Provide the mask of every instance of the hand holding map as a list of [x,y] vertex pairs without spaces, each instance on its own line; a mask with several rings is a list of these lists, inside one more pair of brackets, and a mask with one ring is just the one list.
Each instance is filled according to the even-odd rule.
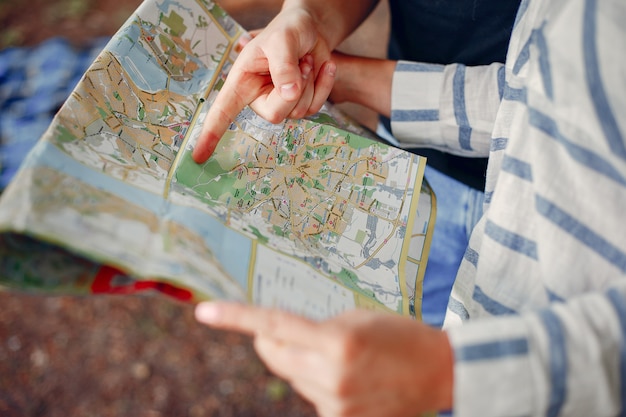
[[194,160],[199,163],[206,161],[212,153],[220,139],[228,127],[245,106],[249,105],[258,115],[271,122],[278,123],[288,117],[299,118],[316,113],[324,103],[332,89],[335,70],[335,65],[329,61],[330,51],[326,42],[318,33],[314,25],[313,18],[302,10],[284,10],[254,39],[248,43],[235,62],[220,92],[209,110],[204,123],[203,129],[193,153]]
[[287,381],[302,395],[315,404],[319,417],[340,416],[406,416],[437,409],[449,409],[452,403],[452,353],[445,333],[406,317],[362,311],[351,311],[322,322],[316,322],[280,311],[220,302],[216,303],[201,303],[196,309],[196,316],[199,321],[214,327],[254,335],[256,351],[272,371]]

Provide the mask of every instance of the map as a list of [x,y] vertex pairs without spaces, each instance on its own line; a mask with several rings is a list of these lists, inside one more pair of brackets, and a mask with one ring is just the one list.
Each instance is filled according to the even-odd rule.
[[210,159],[200,166],[190,158],[205,116],[237,56],[236,45],[244,30],[215,4],[204,0],[147,0],[115,35],[84,76],[0,200],[0,281],[3,285],[43,291],[90,293],[130,293],[155,290],[191,302],[212,298],[244,301],[286,309],[321,320],[357,306],[419,317],[421,287],[434,220],[435,197],[423,178],[425,159],[387,145],[329,105],[310,118],[271,124],[246,107],[231,125]]

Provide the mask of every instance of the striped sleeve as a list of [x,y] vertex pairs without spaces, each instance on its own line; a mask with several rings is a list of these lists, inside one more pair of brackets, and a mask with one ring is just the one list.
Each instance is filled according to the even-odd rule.
[[392,105],[391,118],[393,134],[403,146],[418,147],[429,147],[460,155],[480,157],[488,155],[491,142],[491,133],[502,96],[504,77],[504,68],[500,63],[487,66],[467,67],[461,64],[441,65],[399,61],[395,70],[392,85]]
[[549,308],[525,314],[475,321],[447,330],[454,349],[455,364],[454,416],[556,416],[560,415],[605,416],[624,415],[623,403],[626,393],[626,282],[620,282],[603,293],[588,294],[564,303],[555,303]]
[[615,54],[614,40],[626,38],[626,3],[622,0],[523,0],[510,45],[503,98],[495,125],[487,178],[485,214],[475,229],[453,289],[445,324],[455,355],[454,416],[626,416],[626,234],[623,220],[626,201],[626,86],[624,54]]

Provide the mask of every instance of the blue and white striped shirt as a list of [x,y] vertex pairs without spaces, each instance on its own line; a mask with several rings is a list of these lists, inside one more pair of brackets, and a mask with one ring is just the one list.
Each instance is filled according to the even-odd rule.
[[466,156],[489,156],[483,217],[475,228],[452,291],[445,325],[455,352],[454,414],[460,416],[612,416],[626,414],[626,241],[626,15],[625,0],[523,0],[510,42],[506,63],[480,67],[446,66],[399,62],[394,75],[392,99],[392,130],[404,146],[427,146]]

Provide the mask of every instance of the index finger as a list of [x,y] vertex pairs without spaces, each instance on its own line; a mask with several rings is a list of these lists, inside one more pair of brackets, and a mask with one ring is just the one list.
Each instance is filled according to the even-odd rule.
[[230,87],[233,83],[227,79],[210,108],[204,120],[201,132],[192,154],[193,159],[197,163],[203,163],[211,156],[221,138],[235,118],[248,103],[237,91],[234,87]]
[[226,330],[233,330],[252,335],[261,335],[293,344],[308,346],[319,346],[323,339],[319,324],[299,316],[282,311],[234,303],[218,302],[202,302],[196,307],[195,314],[197,320],[210,326]]

